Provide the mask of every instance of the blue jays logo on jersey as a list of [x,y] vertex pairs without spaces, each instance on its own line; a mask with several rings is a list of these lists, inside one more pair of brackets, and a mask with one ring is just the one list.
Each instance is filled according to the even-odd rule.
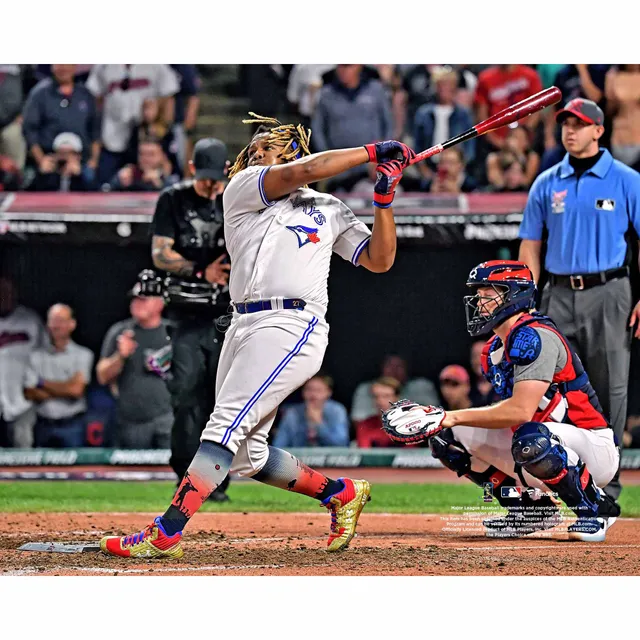
[[300,248],[309,243],[315,244],[320,242],[317,228],[312,228],[301,225],[297,225],[295,226],[287,226],[286,228],[295,234]]

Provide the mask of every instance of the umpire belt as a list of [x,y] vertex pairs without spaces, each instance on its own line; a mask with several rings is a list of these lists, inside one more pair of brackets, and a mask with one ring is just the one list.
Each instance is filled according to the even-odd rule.
[[267,300],[260,300],[241,303],[232,302],[233,307],[237,313],[242,314],[281,309],[303,310],[307,304],[303,299],[297,298],[272,298]]
[[625,266],[597,273],[593,273],[580,275],[563,275],[549,274],[549,281],[552,286],[561,286],[569,288],[575,291],[581,291],[605,284],[610,281],[616,279],[629,276],[629,268]]

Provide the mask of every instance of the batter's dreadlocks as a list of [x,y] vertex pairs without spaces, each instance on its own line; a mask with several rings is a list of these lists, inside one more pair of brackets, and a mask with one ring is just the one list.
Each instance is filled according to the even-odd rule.
[[[252,119],[244,119],[243,124],[257,124],[261,125],[253,136],[263,133],[268,133],[268,140],[274,144],[285,145],[280,155],[286,162],[305,156],[310,155],[309,144],[312,131],[304,128],[301,124],[296,125],[290,124],[284,125],[277,119],[258,115],[252,112],[248,112]],[[238,155],[234,164],[229,171],[229,179],[248,166],[248,153],[251,141]]]

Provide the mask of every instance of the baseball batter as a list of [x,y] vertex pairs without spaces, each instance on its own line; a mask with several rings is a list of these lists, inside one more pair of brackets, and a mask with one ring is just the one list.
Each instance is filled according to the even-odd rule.
[[[328,551],[344,550],[354,536],[359,515],[370,496],[369,482],[345,478],[331,479],[310,468],[285,451],[267,445],[267,438],[280,403],[319,370],[327,345],[329,328],[324,318],[328,302],[327,284],[332,252],[375,273],[388,271],[395,259],[396,236],[392,205],[395,187],[414,153],[404,143],[391,141],[309,155],[310,130],[251,114],[260,126],[229,172],[230,181],[224,193],[224,232],[232,267],[229,285],[234,313],[223,347],[217,372],[215,408],[201,436],[201,445],[166,513],[136,535],[102,538],[102,551],[122,557],[182,557],[181,539],[184,526],[229,471],[319,500],[332,513]],[[338,198],[306,188],[306,184],[321,181],[368,162],[378,163],[374,199],[375,218],[372,233]]]
[[619,463],[619,450],[596,395],[578,356],[550,318],[534,312],[536,288],[531,271],[525,264],[513,261],[490,261],[479,265],[471,271],[466,284],[475,292],[465,298],[468,331],[473,336],[494,331],[483,350],[482,365],[484,374],[502,400],[492,406],[446,412],[440,407],[424,407],[405,401],[386,412],[383,421],[391,436],[410,442],[428,438],[434,455],[448,468],[482,486],[491,483],[493,494],[508,511],[505,517],[486,520],[484,524],[490,537],[524,535],[556,526],[561,520],[556,502],[545,492],[554,491],[579,518],[569,528],[570,538],[586,541],[603,541],[608,528],[620,513],[619,506],[601,490],[615,474]]

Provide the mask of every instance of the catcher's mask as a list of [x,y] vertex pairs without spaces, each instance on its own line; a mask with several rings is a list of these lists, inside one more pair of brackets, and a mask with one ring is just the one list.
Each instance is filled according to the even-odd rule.
[[[537,290],[531,271],[526,264],[516,261],[500,261],[496,260],[482,263],[473,269],[468,276],[466,284],[476,293],[464,297],[465,309],[468,333],[472,336],[477,336],[488,332],[508,318],[519,312],[530,310],[534,307]],[[476,290],[490,287],[495,291],[495,296],[481,296]],[[489,312],[484,308],[492,301],[498,302],[496,308]]]

